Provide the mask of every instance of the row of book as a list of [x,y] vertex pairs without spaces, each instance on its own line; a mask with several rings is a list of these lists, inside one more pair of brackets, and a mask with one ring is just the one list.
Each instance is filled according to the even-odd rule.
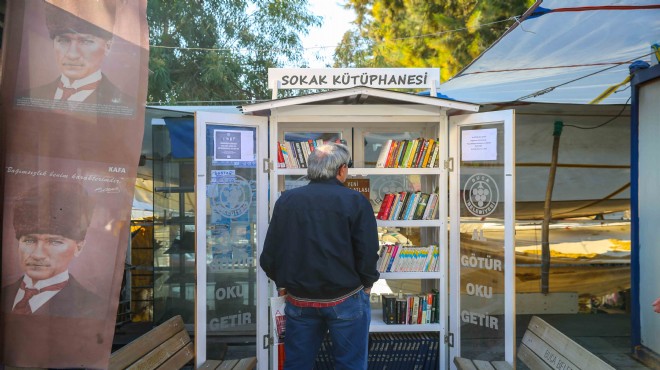
[[400,324],[407,325],[439,323],[439,291],[434,288],[431,292],[419,294],[381,294],[383,318],[384,323],[389,325]]
[[[367,370],[396,369],[427,370],[434,370],[439,368],[439,335],[435,333],[370,333],[369,338],[368,361]],[[335,370],[334,358],[332,354],[332,344],[330,339],[327,335],[322,344],[314,365],[314,370]]]
[[[318,139],[314,140],[310,139],[306,141],[291,141],[277,142],[278,156],[278,168],[307,168],[307,162],[310,154],[314,151],[316,147],[326,144],[332,141],[326,141],[322,139]],[[348,143],[343,139],[334,140],[334,142],[346,145]]]
[[438,271],[439,266],[438,262],[439,250],[437,245],[430,245],[426,247],[418,246],[405,246],[395,243],[396,244],[382,245],[379,252],[379,258],[377,266],[379,272],[425,272]]
[[382,220],[422,220],[435,219],[438,211],[438,193],[408,192],[404,191],[399,193],[389,193],[385,194],[376,218]]
[[439,143],[437,139],[429,139],[419,138],[411,140],[387,140],[381,149],[376,164],[376,168],[431,168],[438,167],[439,163]]
[[310,154],[317,147],[325,143],[322,139],[313,140],[311,139],[307,141],[296,141],[294,142],[290,141],[278,142],[278,168],[307,168],[307,161]]

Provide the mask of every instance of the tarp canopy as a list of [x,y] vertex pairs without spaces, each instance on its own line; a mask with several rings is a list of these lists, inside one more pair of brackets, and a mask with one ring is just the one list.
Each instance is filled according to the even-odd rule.
[[501,38],[467,67],[440,87],[439,91],[451,99],[482,104],[502,102],[530,102],[592,104],[626,104],[630,96],[628,79],[630,65],[636,61],[644,61],[650,64],[657,64],[657,56],[652,46],[660,44],[660,1],[643,0],[629,1],[603,0],[544,0],[538,2]]

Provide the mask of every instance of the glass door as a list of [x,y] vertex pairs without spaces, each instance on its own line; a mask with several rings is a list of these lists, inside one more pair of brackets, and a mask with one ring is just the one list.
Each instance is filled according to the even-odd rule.
[[450,157],[448,163],[450,170],[450,318],[449,323],[450,367],[455,368],[452,359],[456,356],[489,361],[504,360],[513,365],[515,358],[515,259],[514,242],[515,198],[514,112],[510,110],[450,117]]
[[[257,251],[263,243],[267,225],[268,188],[267,159],[267,118],[261,117],[203,112],[197,112],[195,118],[196,216],[196,290],[195,337],[196,365],[200,365],[207,359],[221,359],[222,353],[215,353],[228,338],[254,337],[253,344],[266,333],[267,323],[267,305],[257,301],[267,295],[258,289],[265,289],[265,277],[258,273]],[[267,353],[257,345],[255,355],[260,363],[267,363]]]

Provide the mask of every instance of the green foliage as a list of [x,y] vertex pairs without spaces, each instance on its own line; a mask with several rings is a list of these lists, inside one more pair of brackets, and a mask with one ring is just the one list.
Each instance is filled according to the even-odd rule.
[[532,0],[349,0],[346,7],[356,12],[355,28],[347,33],[335,52],[335,67],[441,67],[442,80],[446,80],[458,72],[501,36],[505,30],[515,22],[511,17],[520,15],[533,4]]
[[239,101],[270,98],[266,78],[268,68],[280,67],[286,64],[304,65],[303,50],[299,36],[307,33],[309,28],[321,25],[321,18],[308,13],[307,0],[149,0],[147,14],[150,31],[150,67],[148,101],[169,104],[184,102],[191,104],[222,101]]

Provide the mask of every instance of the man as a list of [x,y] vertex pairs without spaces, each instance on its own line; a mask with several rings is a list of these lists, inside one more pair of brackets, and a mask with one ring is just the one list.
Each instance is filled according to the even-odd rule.
[[93,210],[92,200],[79,183],[49,181],[44,182],[29,190],[15,201],[13,208],[13,224],[18,245],[18,262],[24,274],[18,281],[3,288],[3,311],[19,315],[44,315],[66,317],[104,317],[104,301],[81,285],[68,271],[70,263],[83,252],[85,245],[85,235],[91,219]]
[[123,93],[101,72],[101,67],[113,44],[113,30],[115,13],[115,0],[95,0],[89,1],[67,0],[50,0],[45,6],[46,25],[53,43],[56,64],[61,74],[56,80],[48,84],[30,90],[29,97],[33,99],[59,100],[113,106],[134,104],[134,99]]
[[309,157],[307,175],[310,180],[308,185],[284,192],[276,202],[259,264],[281,292],[287,294],[284,369],[312,369],[322,341],[329,330],[336,369],[367,369],[368,334],[371,316],[369,298],[370,289],[378,279],[377,263],[378,240],[376,220],[370,202],[361,194],[343,185],[347,178],[350,159],[348,148],[341,144],[326,144],[315,149]]

